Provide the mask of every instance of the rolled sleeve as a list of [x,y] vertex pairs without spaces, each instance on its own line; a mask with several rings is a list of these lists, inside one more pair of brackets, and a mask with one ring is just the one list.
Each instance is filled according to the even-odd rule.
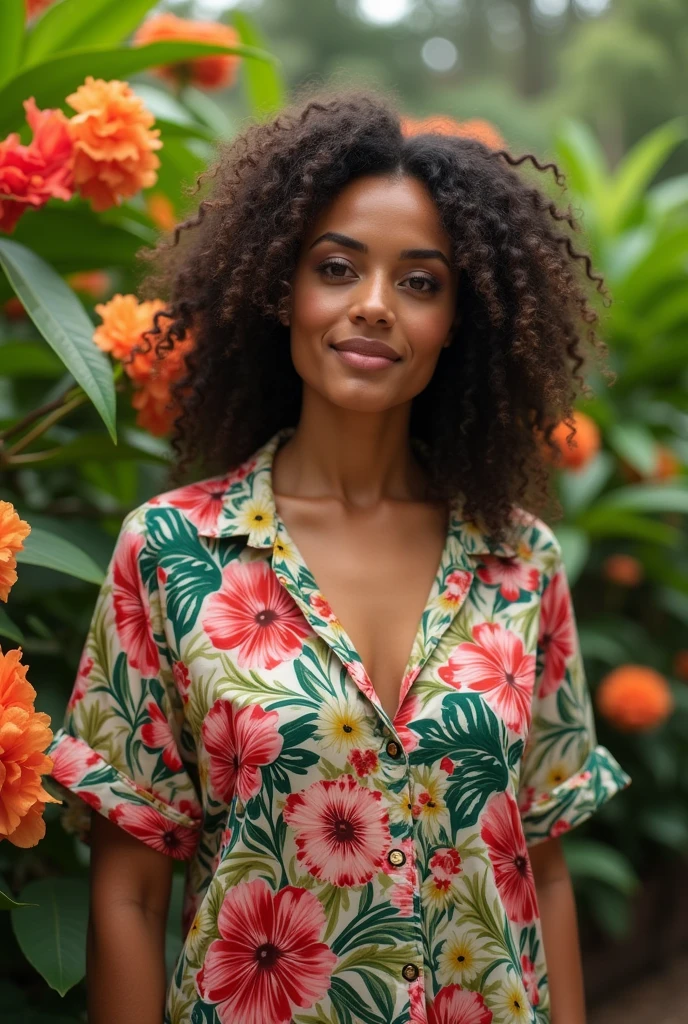
[[181,860],[190,859],[196,851],[203,813],[189,770],[192,760],[188,740],[184,751],[184,716],[165,644],[155,573],[141,571],[146,542],[141,516],[135,512],[125,519],[97,601],[62,728],[57,730],[48,751],[54,765],[46,786],[63,802],[62,824],[88,843],[92,811],[98,812],[156,850]]
[[592,703],[584,668],[569,584],[559,550],[552,574],[548,580],[542,596],[532,723],[521,766],[519,786],[519,804],[526,841],[531,845],[561,835],[583,822],[631,781],[610,752],[597,742]]

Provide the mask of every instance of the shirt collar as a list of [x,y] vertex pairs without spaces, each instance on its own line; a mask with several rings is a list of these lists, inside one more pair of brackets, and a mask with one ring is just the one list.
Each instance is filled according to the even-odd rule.
[[[238,467],[227,474],[204,482],[202,486],[206,489],[213,487],[221,499],[221,510],[215,522],[206,523],[198,532],[202,536],[211,538],[246,537],[248,546],[256,548],[272,548],[276,537],[278,520],[272,484],[272,467],[274,456],[281,443],[294,433],[295,427],[283,427]],[[466,555],[497,555],[503,557],[514,557],[516,549],[506,543],[494,544],[488,534],[469,521],[462,518],[460,498],[451,504],[450,534],[458,541]]]

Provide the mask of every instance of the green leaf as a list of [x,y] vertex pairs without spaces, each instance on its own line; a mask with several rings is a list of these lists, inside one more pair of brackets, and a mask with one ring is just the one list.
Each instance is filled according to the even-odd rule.
[[607,451],[601,451],[587,464],[579,470],[559,473],[559,489],[562,502],[569,517],[573,516],[589,506],[603,489],[614,471],[614,459]]
[[683,118],[676,118],[645,134],[625,156],[618,167],[613,177],[606,202],[600,211],[601,216],[608,232],[614,234],[620,230],[632,209],[639,201],[648,185],[676,147],[688,137],[688,122]]
[[563,846],[567,864],[574,879],[583,877],[602,882],[620,892],[630,894],[638,888],[639,880],[629,860],[621,853],[614,848],[604,843],[590,839],[564,840]]
[[[62,446],[53,448],[47,447],[45,453],[31,453],[37,457],[31,463],[32,468],[39,469],[43,467],[53,468],[58,465],[76,465],[92,459],[109,466],[118,462],[145,462],[163,464],[169,463],[169,456],[138,444],[128,444],[121,441],[115,446],[106,434],[94,432],[85,432]],[[0,360],[2,357],[2,349],[0,349]]]
[[82,84],[87,75],[96,74],[104,79],[127,78],[132,74],[157,66],[185,62],[193,58],[221,54],[236,54],[245,58],[273,63],[275,58],[265,51],[241,45],[228,47],[188,42],[177,41],[173,42],[158,42],[139,47],[106,49],[80,49],[51,57],[37,66],[25,69],[0,90],[0,136],[23,124],[22,100],[33,95],[39,108],[62,107],[68,94]]
[[[252,113],[258,119],[271,115],[280,109],[284,102],[284,88],[282,79],[274,65],[260,64],[256,62],[249,62],[244,64],[242,71]],[[261,49],[265,49],[264,39],[252,19],[240,12],[235,12],[232,21],[243,43]]]
[[588,557],[590,545],[586,532],[575,527],[562,525],[555,530],[556,535],[562,550],[562,557],[569,582],[572,586],[578,578],[584,567]]
[[80,301],[55,270],[33,252],[16,242],[0,238],[0,263],[16,293],[39,331],[55,351],[94,404],[114,441],[116,441],[116,405],[112,366],[106,355],[97,348],[93,341],[93,326]]
[[[95,214],[86,203],[78,199],[68,204],[50,205],[35,214],[30,213],[22,218],[13,236],[13,240],[36,252],[60,273],[65,274],[75,271],[121,267],[129,271],[143,243],[153,242],[155,233],[142,231],[139,226],[135,232],[119,224],[109,222],[110,210],[105,214]],[[121,217],[122,208],[118,208],[114,216]]]
[[15,643],[20,644],[24,642],[24,638],[21,631],[10,618],[3,608],[0,606],[0,635],[7,637]]
[[26,16],[25,0],[3,0],[0,4],[0,84],[11,78],[15,73],[20,64],[22,51]]
[[607,430],[607,440],[616,453],[640,473],[644,476],[652,474],[655,469],[658,455],[657,444],[651,431],[641,423],[632,423],[628,422],[614,424]]
[[569,187],[579,195],[599,201],[606,191],[608,175],[603,151],[592,132],[582,121],[566,120],[559,131],[556,140],[556,154],[563,165],[569,181]]
[[0,890],[0,910],[10,910],[17,908],[32,906],[36,906],[36,904],[17,902]]
[[215,138],[215,134],[206,123],[200,123],[192,117],[187,107],[178,102],[171,94],[147,83],[134,82],[132,86],[133,90],[143,101],[147,109],[152,113],[156,120],[156,127],[161,128],[163,141],[170,137],[196,138],[212,142]]
[[58,571],[85,581],[97,584],[102,583],[105,574],[92,558],[69,541],[47,531],[34,527],[24,542],[24,549],[16,554],[17,562],[35,565]]
[[679,545],[682,533],[676,528],[638,514],[634,511],[600,503],[586,511],[577,517],[576,525],[587,531],[593,537],[606,537],[631,538],[645,540],[670,547]]
[[48,984],[62,996],[85,976],[86,962],[86,939],[88,916],[88,881],[65,878],[52,878],[32,881],[22,890],[22,899],[39,905],[12,909],[12,928],[23,954]]
[[666,484],[641,484],[620,488],[610,492],[605,496],[604,501],[598,504],[597,508],[614,509],[626,509],[638,512],[673,512],[688,513],[688,480],[685,485],[673,480]]
[[33,65],[51,54],[71,48],[97,47],[104,48],[120,44],[136,29],[148,11],[154,6],[157,0],[82,0],[64,0],[50,8],[36,24],[29,37],[24,64]]
[[3,376],[14,379],[33,378],[50,378],[59,377],[64,371],[64,367],[61,361],[51,349],[41,342],[29,340],[10,341],[0,345],[0,361]]

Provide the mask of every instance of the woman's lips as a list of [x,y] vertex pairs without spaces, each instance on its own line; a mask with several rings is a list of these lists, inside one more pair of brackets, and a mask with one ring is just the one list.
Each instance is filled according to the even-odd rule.
[[346,339],[331,346],[344,362],[351,366],[360,369],[374,370],[387,368],[400,359],[392,347],[381,341],[360,337]]

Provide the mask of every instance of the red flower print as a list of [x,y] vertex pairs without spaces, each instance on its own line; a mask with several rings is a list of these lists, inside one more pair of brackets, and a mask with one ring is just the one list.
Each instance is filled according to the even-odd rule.
[[453,774],[455,766],[453,760],[446,756],[441,759],[440,765],[440,769],[445,772],[450,776]]
[[417,695],[407,696],[404,700],[394,719],[394,727],[402,743],[404,749],[407,753],[415,750],[418,745],[419,741],[417,734],[412,731],[408,724],[418,717],[420,705]]
[[309,602],[317,616],[328,622],[336,621],[336,617],[330,605],[321,594],[315,592],[310,595]]
[[83,742],[73,736],[64,736],[51,755],[53,762],[52,774],[64,787],[69,788],[80,782],[88,772],[90,768],[100,762],[100,756]]
[[445,582],[445,592],[443,598],[444,601],[456,604],[460,603],[471,586],[472,580],[472,573],[464,570],[454,570],[447,578]]
[[575,648],[574,623],[569,589],[564,574],[560,571],[552,579],[543,594],[541,605],[541,614],[538,644],[544,651],[544,669],[541,680],[538,696],[543,698],[555,692],[565,679],[566,662],[573,655]]
[[428,1015],[428,1024],[491,1024],[493,1017],[492,1011],[486,1006],[483,997],[479,993],[467,990],[458,985],[451,985],[440,990],[435,999],[430,1005]]
[[425,991],[424,981],[422,975],[415,981],[409,984],[410,1020],[410,1024],[428,1024],[426,1008]]
[[226,894],[218,918],[219,937],[211,943],[196,981],[200,998],[215,1005],[220,1024],[289,1024],[298,1009],[310,1008],[327,993],[337,959],[326,943],[320,941],[325,925],[325,913],[317,898],[307,890],[289,886],[274,894],[262,878],[237,885]]
[[379,763],[377,753],[373,750],[365,750],[353,749],[350,753],[348,759],[355,771],[358,777],[362,778],[376,771]]
[[194,831],[172,822],[153,807],[122,802],[109,812],[109,818],[127,832],[158,851],[182,860],[189,859],[196,849],[198,834]]
[[130,665],[147,677],[156,677],[160,666],[158,650],[153,637],[146,594],[141,580],[138,563],[138,556],[144,544],[144,536],[126,532],[120,539],[115,556],[113,571],[113,600],[117,633]]
[[535,787],[529,786],[521,790],[518,799],[518,807],[521,814],[527,813],[533,805],[535,797]]
[[301,652],[303,640],[313,632],[292,598],[280,585],[274,573],[265,561],[245,563],[231,563],[224,568],[221,589],[209,597],[202,625],[215,647],[224,650],[233,649],[236,662],[242,668],[272,669]]
[[522,733],[530,723],[532,691],[534,683],[535,656],[524,653],[522,641],[516,634],[507,630],[500,624],[483,621],[473,628],[472,633],[475,643],[462,643],[450,656],[448,664],[439,668],[438,673],[443,680],[458,689],[465,688],[483,693],[488,704],[504,721],[508,729]]
[[550,829],[549,834],[550,838],[557,838],[569,831],[571,827],[569,822],[564,819],[559,819],[558,821],[554,822]]
[[518,601],[521,590],[532,592],[538,589],[540,575],[537,569],[530,567],[519,559],[513,557],[503,558],[495,556],[487,555],[481,558],[482,564],[477,573],[480,580],[489,585],[500,584],[500,595],[507,601]]
[[182,661],[175,661],[172,666],[173,676],[179,693],[184,704],[188,703],[189,699],[189,690],[191,682],[188,667]]
[[76,793],[82,800],[94,810],[98,812],[101,810],[102,804],[101,799],[95,794],[88,791],[78,791],[77,789]]
[[533,962],[524,954],[521,958],[522,976],[524,988],[527,994],[531,1006],[535,1006],[539,1004],[539,993],[536,970]]
[[278,715],[276,711],[266,712],[258,705],[250,705],[237,711],[229,700],[219,698],[207,714],[202,726],[202,733],[205,746],[210,756],[210,781],[217,798],[230,803],[235,793],[244,802],[257,794],[261,788],[262,778],[261,768],[275,761],[283,747],[283,738],[277,729]]
[[345,662],[344,666],[349,674],[362,692],[371,700],[375,703],[379,705],[379,699],[375,691],[363,665],[361,661],[354,661],[350,662]]
[[457,850],[453,848],[440,848],[434,853],[429,862],[429,866],[432,873],[438,878],[445,879],[449,879],[461,872],[461,858]]
[[176,772],[183,766],[167,717],[159,706],[154,702],[150,702],[147,707],[147,711],[150,721],[141,727],[141,736],[146,747],[151,750],[161,751],[163,760],[167,767]]
[[516,802],[510,794],[503,792],[492,796],[482,817],[481,836],[487,846],[494,869],[496,884],[508,918],[515,923],[530,924],[538,915],[537,901],[532,870]]
[[297,859],[318,879],[340,886],[358,885],[369,881],[385,862],[385,855],[391,841],[387,812],[381,805],[381,793],[364,788],[350,775],[344,774],[335,779],[315,782],[305,790],[288,795],[283,812],[284,821],[296,831]]
[[182,487],[162,495],[155,502],[156,504],[164,502],[184,512],[186,516],[196,527],[199,532],[211,531],[216,527],[223,510],[223,502],[231,477],[218,477]]

